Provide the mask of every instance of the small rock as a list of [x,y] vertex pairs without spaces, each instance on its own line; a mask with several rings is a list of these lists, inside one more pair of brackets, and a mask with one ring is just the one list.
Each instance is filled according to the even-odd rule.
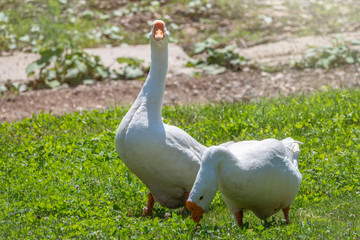
[[269,73],[265,72],[262,71],[261,73],[261,77],[262,75],[264,77],[269,75]]

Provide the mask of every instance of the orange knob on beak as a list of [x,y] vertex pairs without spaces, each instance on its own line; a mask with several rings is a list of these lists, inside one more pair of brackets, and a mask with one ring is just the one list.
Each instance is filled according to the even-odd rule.
[[202,216],[205,211],[195,203],[190,201],[186,201],[186,205],[187,209],[191,211],[191,220],[192,218],[194,222],[199,223],[200,220]]
[[164,28],[164,23],[161,21],[156,21],[154,24],[154,33],[153,37],[157,40],[161,40],[165,37]]

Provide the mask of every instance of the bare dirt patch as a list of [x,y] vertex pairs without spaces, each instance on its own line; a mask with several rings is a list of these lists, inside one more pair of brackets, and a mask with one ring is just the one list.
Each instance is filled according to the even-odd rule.
[[[289,69],[276,73],[267,73],[250,69],[240,72],[228,72],[220,75],[195,78],[185,75],[168,77],[164,99],[164,105],[218,102],[231,102],[248,101],[262,97],[268,97],[301,93],[307,93],[321,89],[347,87],[345,88],[360,87],[360,65],[349,65],[330,70],[309,70],[301,71]],[[132,104],[140,90],[143,82],[139,81],[108,81],[89,86],[83,85],[73,88],[66,88],[55,90],[42,90],[20,93],[12,96],[7,95],[0,98],[0,122],[19,120],[42,112],[51,112],[56,115],[78,111],[97,109],[104,109],[121,105],[128,105]]]
[[[183,66],[189,58],[180,46],[170,43],[169,52],[169,72],[167,80],[164,101],[164,105],[178,104],[249,101],[261,97],[270,97],[279,95],[286,95],[298,93],[308,93],[319,89],[347,87],[360,87],[360,65],[346,65],[330,70],[312,69],[298,70],[287,68],[275,73],[268,73],[252,69],[246,69],[241,72],[227,72],[217,76],[205,75],[198,77],[190,77],[192,70]],[[143,83],[142,81],[107,81],[99,82],[94,85],[83,85],[72,88],[65,88],[54,90],[39,90],[13,94],[9,92],[0,98],[0,122],[19,120],[42,112],[51,112],[57,115],[61,113],[105,108],[132,104],[139,92]],[[319,37],[313,36],[284,40],[273,43],[264,44],[238,50],[241,55],[249,56],[261,63],[269,65],[281,65],[299,57],[304,50],[313,45],[329,45],[335,37],[340,37],[345,40],[360,39],[360,32],[353,32]],[[145,60],[145,64],[149,64],[150,50],[148,45],[116,47],[112,49],[86,49],[89,53],[99,55],[106,66],[111,67],[116,67],[116,57],[123,56],[139,58]],[[20,53],[15,55],[0,58],[0,80],[7,80],[3,76],[8,76],[13,80],[19,80],[24,79],[24,69],[28,63],[34,60],[35,55]]]

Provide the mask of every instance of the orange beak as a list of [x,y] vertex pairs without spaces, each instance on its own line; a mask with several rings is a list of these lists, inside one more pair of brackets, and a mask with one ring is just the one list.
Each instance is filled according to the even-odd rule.
[[186,205],[187,209],[191,211],[191,218],[194,222],[199,223],[200,220],[202,216],[205,211],[195,203],[190,201],[186,201]]
[[158,41],[163,39],[165,37],[164,28],[164,23],[161,21],[156,21],[154,24],[154,33],[153,37]]

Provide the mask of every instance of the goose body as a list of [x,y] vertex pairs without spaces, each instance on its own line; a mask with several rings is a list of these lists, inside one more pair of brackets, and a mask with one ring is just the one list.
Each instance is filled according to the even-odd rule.
[[119,125],[116,135],[115,141],[117,151],[121,159],[130,170],[149,188],[150,192],[148,205],[144,210],[144,215],[150,215],[154,201],[158,201],[162,206],[170,208],[176,208],[185,205],[186,198],[186,194],[190,191],[195,179],[199,168],[202,155],[206,148],[200,144],[184,131],[174,126],[168,125],[163,123],[161,113],[165,86],[165,82],[168,66],[168,34],[164,22],[158,20],[153,23],[152,30],[150,34],[151,56],[151,64],[149,74],[136,100]]
[[187,202],[187,206],[192,212],[192,217],[194,221],[198,222],[202,214],[209,206],[218,188],[222,194],[223,198],[229,209],[235,216],[240,227],[242,225],[243,211],[250,210],[259,218],[265,219],[271,216],[281,209],[283,210],[288,224],[289,223],[288,212],[296,197],[302,178],[298,168],[299,146],[297,142],[290,138],[282,140],[268,139],[261,141],[245,141],[231,144],[225,148],[221,147],[211,147],[204,152],[202,163],[193,187],[191,191]]

